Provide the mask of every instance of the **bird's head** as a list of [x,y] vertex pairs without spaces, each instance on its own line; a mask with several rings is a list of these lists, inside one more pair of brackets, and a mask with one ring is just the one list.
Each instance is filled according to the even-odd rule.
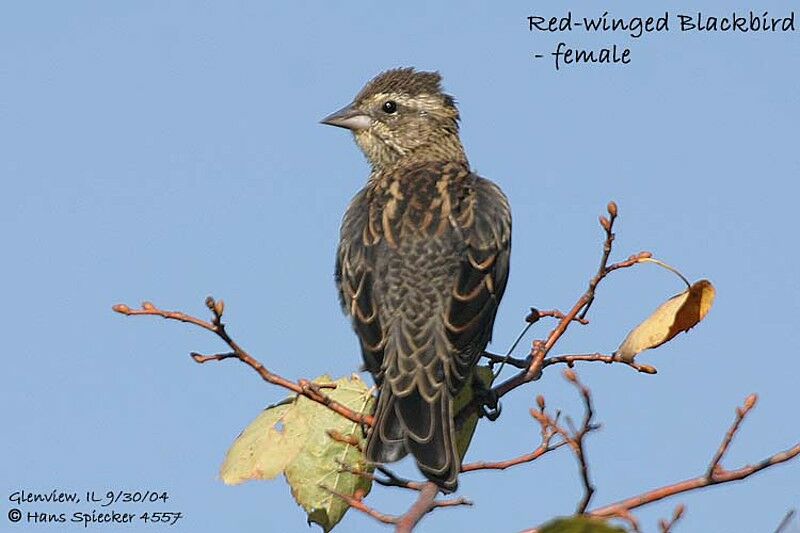
[[458,136],[458,126],[459,114],[453,98],[442,91],[441,76],[436,72],[419,72],[411,68],[400,68],[383,72],[366,84],[351,104],[323,119],[321,123],[345,128],[352,131],[359,146],[375,169],[388,167],[406,158],[467,161]]

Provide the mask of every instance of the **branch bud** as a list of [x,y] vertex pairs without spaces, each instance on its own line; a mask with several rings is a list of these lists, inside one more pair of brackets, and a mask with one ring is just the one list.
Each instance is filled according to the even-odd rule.
[[757,401],[757,395],[755,394],[750,394],[746,399],[744,404],[744,408],[747,412],[751,409],[756,405]]
[[568,369],[563,372],[563,374],[564,378],[569,381],[573,383],[577,383],[577,375],[573,370],[569,369]]
[[215,305],[215,301],[213,297],[212,296],[208,296],[205,301],[205,303],[209,310],[214,311]]
[[151,311],[155,309],[155,307],[152,303],[148,301],[144,301],[141,306],[144,310]]
[[609,214],[612,218],[615,218],[618,214],[618,208],[616,203],[613,200],[609,202],[607,206],[607,210]]
[[683,515],[685,511],[685,505],[683,504],[679,504],[676,508],[673,515],[673,522],[674,522],[680,519]]
[[640,364],[638,369],[640,373],[653,374],[657,374],[657,370],[654,366],[645,364]]
[[224,311],[224,302],[221,298],[220,300],[216,301],[214,307],[214,313],[219,316],[222,316]]
[[536,401],[538,406],[541,411],[544,411],[545,407],[545,398],[540,394],[536,396]]
[[112,307],[112,310],[118,313],[124,314],[128,314],[130,311],[130,307],[124,304],[117,304]]
[[610,231],[611,227],[611,223],[610,223],[609,219],[604,216],[601,215],[599,218],[600,225],[602,226],[604,230],[609,231]]

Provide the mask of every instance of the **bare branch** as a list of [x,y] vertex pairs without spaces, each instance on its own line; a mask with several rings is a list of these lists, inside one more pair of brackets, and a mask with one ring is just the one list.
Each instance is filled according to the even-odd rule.
[[531,452],[508,460],[492,462],[482,461],[465,464],[461,466],[461,472],[468,472],[482,470],[503,470],[514,466],[531,462],[545,454],[561,447],[567,444],[566,440],[551,445],[551,440],[558,433],[554,428],[555,424],[544,414],[545,404],[544,397],[540,395],[537,399],[539,406],[539,411],[532,415],[539,423],[541,427],[541,442],[539,446]]
[[721,444],[715,454],[711,462],[707,471],[707,476],[712,477],[718,469],[720,469],[719,463],[727,452],[733,438],[738,431],[742,422],[749,412],[757,404],[757,395],[751,394],[746,399],[742,407],[737,407],[735,420],[726,433]]
[[527,368],[528,364],[527,360],[515,358],[510,356],[499,355],[492,353],[488,352],[484,352],[481,357],[488,359],[491,365],[498,364],[507,364],[514,367],[522,369]]
[[598,353],[593,354],[576,354],[555,356],[546,358],[542,364],[542,368],[555,364],[563,363],[572,368],[576,362],[602,362],[607,364],[616,363],[620,363],[628,366],[642,373],[651,374],[656,374],[657,370],[654,366],[626,361],[616,354],[609,355]]
[[519,373],[500,384],[493,389],[497,399],[521,385],[539,378],[544,367],[544,361],[549,352],[564,334],[573,321],[585,321],[585,317],[594,299],[597,288],[602,280],[610,273],[620,269],[631,267],[639,263],[642,259],[653,257],[650,252],[644,251],[631,256],[624,261],[608,265],[608,262],[614,241],[613,225],[617,215],[617,208],[615,202],[609,202],[608,209],[610,218],[601,217],[601,224],[606,234],[600,265],[596,274],[590,281],[586,292],[581,296],[568,313],[564,314],[556,326],[550,333],[545,341],[537,340],[533,342],[528,362],[528,366]]
[[219,337],[231,348],[232,352],[228,353],[212,355],[204,355],[194,352],[190,354],[197,363],[203,363],[231,358],[236,358],[250,367],[259,374],[264,381],[280,386],[325,406],[337,413],[354,422],[361,424],[372,425],[374,417],[356,412],[322,393],[319,385],[304,380],[293,382],[269,371],[265,366],[237,344],[228,334],[221,320],[224,309],[224,304],[222,300],[215,301],[212,297],[207,297],[206,305],[212,313],[213,319],[209,322],[178,311],[168,311],[159,309],[149,302],[143,302],[141,309],[132,309],[124,304],[118,304],[112,307],[114,311],[127,316],[156,316],[171,320],[189,323],[213,333]]
[[603,252],[597,274],[591,281],[587,293],[589,296],[585,306],[579,315],[582,320],[588,312],[594,300],[597,287],[602,279],[607,273],[606,269],[615,236],[613,232],[613,226],[617,216],[618,210],[614,201],[608,203],[607,209],[610,219],[603,216],[599,218],[600,224],[606,233],[606,237],[603,248]]
[[788,526],[796,513],[796,510],[790,509],[784,516],[774,533],[782,533]]
[[236,358],[237,354],[233,352],[222,353],[210,355],[206,355],[195,352],[191,352],[190,355],[195,362],[202,364],[211,361],[219,361],[230,358]]
[[[535,323],[540,319],[546,317],[552,317],[560,320],[566,317],[564,313],[557,309],[547,310],[540,310],[532,307],[529,314],[525,320],[529,323]],[[572,320],[584,325],[588,325],[589,321],[582,317],[574,317]]]
[[460,506],[471,506],[472,502],[464,498],[459,498],[443,500],[435,500],[438,493],[438,487],[430,481],[423,485],[418,498],[406,514],[399,516],[388,515],[371,508],[363,502],[364,492],[359,490],[354,496],[341,493],[323,485],[320,487],[346,502],[350,507],[363,513],[382,523],[395,525],[395,532],[410,533],[419,521],[428,513],[437,508]]
[[396,524],[398,519],[394,516],[382,513],[366,505],[363,501],[363,493],[357,493],[356,496],[351,496],[334,490],[325,486],[320,487],[346,502],[350,507],[363,513],[384,524]]
[[593,428],[592,422],[594,411],[590,392],[588,388],[581,383],[574,371],[567,369],[564,373],[565,378],[578,388],[584,403],[584,416],[581,428],[573,433],[567,441],[574,453],[579,463],[582,482],[584,489],[584,495],[578,505],[576,510],[576,514],[583,514],[586,510],[595,490],[590,478],[588,462],[586,456],[584,444],[584,438]]
[[375,465],[375,469],[381,472],[385,477],[379,476],[371,472],[349,465],[343,461],[338,461],[341,472],[346,472],[372,481],[380,485],[388,487],[395,487],[418,491],[422,489],[424,483],[408,480],[400,477],[381,465]]
[[[627,361],[623,360],[621,356],[614,354],[590,353],[592,354],[569,354],[547,357],[542,363],[542,369],[555,364],[565,364],[571,368],[578,362],[600,362],[608,364],[619,363],[627,366],[639,372],[647,374],[657,374],[657,369],[650,365]],[[519,368],[528,368],[529,360],[508,357],[487,352],[484,352],[481,356],[489,360],[490,364],[503,363]]]
[[529,453],[508,460],[492,462],[486,461],[479,461],[462,465],[461,472],[469,472],[481,470],[504,470],[511,467],[531,462],[537,459],[547,453],[555,450],[567,444],[564,440],[553,445],[547,445],[541,444],[536,449]]
[[726,470],[718,464],[724,456],[732,440],[738,431],[742,420],[755,404],[755,395],[750,395],[746,400],[744,406],[737,410],[737,416],[733,424],[725,436],[721,445],[711,462],[709,470],[702,475],[658,488],[593,510],[587,513],[592,516],[603,517],[619,516],[620,511],[627,511],[679,494],[714,485],[727,483],[743,479],[772,466],[791,460],[800,454],[800,442],[790,448],[772,455],[753,465],[749,465],[733,470]]
[[435,499],[439,489],[433,482],[426,482],[421,489],[418,499],[406,513],[397,519],[395,529],[396,533],[410,533],[423,517],[432,510],[436,508],[467,505],[471,506],[472,502],[463,498],[459,498],[447,500],[437,500]]
[[683,504],[679,504],[675,509],[672,516],[670,520],[662,519],[659,523],[660,533],[670,533],[675,524],[682,518],[685,512],[685,507]]

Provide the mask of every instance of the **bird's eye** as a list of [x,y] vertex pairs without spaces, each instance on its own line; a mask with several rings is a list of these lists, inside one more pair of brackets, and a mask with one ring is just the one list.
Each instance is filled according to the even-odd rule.
[[390,114],[395,113],[397,110],[397,104],[393,101],[392,100],[388,100],[383,104],[382,108],[385,113]]

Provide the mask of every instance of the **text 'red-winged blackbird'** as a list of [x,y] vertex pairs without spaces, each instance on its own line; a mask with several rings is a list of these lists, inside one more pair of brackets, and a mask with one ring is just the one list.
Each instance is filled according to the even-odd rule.
[[452,399],[465,386],[473,368],[490,339],[497,308],[504,291],[508,275],[511,231],[511,219],[508,201],[497,185],[472,173],[459,138],[459,114],[453,98],[442,92],[440,74],[405,68],[386,71],[369,82],[350,105],[323,119],[322,123],[350,129],[373,168],[367,184],[353,199],[343,219],[335,275],[344,309],[350,315],[361,344],[363,358],[380,391],[374,426],[367,440],[366,457],[374,462],[394,462],[411,452],[423,474],[445,491],[455,491],[461,461],[456,449]]

